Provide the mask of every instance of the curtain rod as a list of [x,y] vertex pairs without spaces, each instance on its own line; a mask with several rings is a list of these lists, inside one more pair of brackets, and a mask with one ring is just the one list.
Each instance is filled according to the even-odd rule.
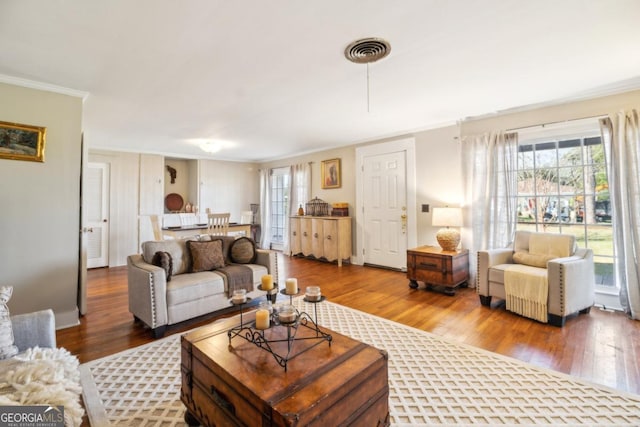
[[508,129],[504,132],[511,132],[538,127],[543,127],[556,124],[569,122],[581,120],[592,119],[607,117],[607,114],[601,114],[597,115],[583,117],[564,120],[561,120],[550,122],[532,125]]
[[[290,164],[288,165],[278,166],[274,166],[267,169],[275,169],[289,167],[293,165],[294,164]],[[308,162],[306,162],[310,165],[314,164],[316,162],[310,161]],[[260,168],[259,171],[262,171],[262,168]]]

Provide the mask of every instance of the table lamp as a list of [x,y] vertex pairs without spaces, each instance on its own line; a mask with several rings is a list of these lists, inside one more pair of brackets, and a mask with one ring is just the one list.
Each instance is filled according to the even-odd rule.
[[461,208],[442,207],[444,208],[433,208],[432,225],[436,226],[445,227],[439,230],[436,235],[437,240],[442,249],[448,251],[455,251],[459,245],[460,239],[460,234],[458,230],[450,228],[448,227],[458,227],[462,226],[462,212]]

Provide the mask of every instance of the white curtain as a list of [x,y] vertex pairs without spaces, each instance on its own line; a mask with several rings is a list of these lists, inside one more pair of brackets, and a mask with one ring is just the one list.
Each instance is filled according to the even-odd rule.
[[[289,216],[296,215],[300,205],[304,206],[306,202],[310,199],[311,189],[311,167],[310,163],[304,163],[290,166],[291,184],[289,188]],[[289,238],[289,221],[285,221],[285,238],[284,253],[288,254],[290,251]]]
[[516,221],[517,169],[517,155],[518,149],[517,134],[500,132],[462,137],[462,165],[465,190],[465,229],[469,230],[467,244],[470,254],[470,283],[475,283],[477,267],[475,262],[478,250],[505,247],[510,244],[514,236]]
[[261,228],[260,247],[266,249],[270,249],[271,245],[271,196],[270,198],[271,188],[270,177],[271,173],[271,169],[262,169],[260,172],[260,204],[261,208],[260,210]]
[[609,192],[611,200],[615,264],[615,278],[620,287],[620,297],[622,306],[629,316],[636,320],[640,319],[640,269],[639,265],[640,251],[640,132],[638,111],[634,109],[627,112],[620,112],[616,115],[601,120],[601,128],[607,161]]

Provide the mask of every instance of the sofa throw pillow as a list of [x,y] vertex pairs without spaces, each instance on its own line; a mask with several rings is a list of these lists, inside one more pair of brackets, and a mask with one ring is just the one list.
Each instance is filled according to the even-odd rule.
[[547,255],[533,254],[526,252],[520,251],[516,251],[513,255],[513,259],[514,263],[543,268],[547,268],[547,262],[558,257],[553,255]]
[[18,353],[18,349],[14,343],[14,338],[11,320],[9,310],[7,304],[12,295],[13,287],[8,287],[4,286],[0,288],[0,359],[6,359],[15,355]]
[[165,270],[167,283],[171,280],[173,270],[173,261],[170,253],[165,251],[157,251],[154,255],[152,259],[152,264],[159,267],[163,268]]
[[213,240],[211,241],[187,241],[187,246],[190,253],[192,262],[191,267],[191,272],[197,272],[214,270],[225,266],[221,240]]
[[231,245],[229,252],[230,261],[233,263],[242,264],[247,264],[254,263],[256,259],[257,255],[255,242],[251,239],[247,237],[240,237],[234,241]]

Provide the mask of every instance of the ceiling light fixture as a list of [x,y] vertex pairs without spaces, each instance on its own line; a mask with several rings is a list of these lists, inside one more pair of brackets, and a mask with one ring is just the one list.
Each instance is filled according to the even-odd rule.
[[366,70],[367,94],[367,113],[370,109],[369,66],[368,64],[379,60],[389,55],[391,49],[389,41],[379,38],[365,38],[354,41],[347,46],[344,52],[346,59],[352,62],[359,64],[365,63],[367,66]]
[[201,143],[200,148],[204,151],[211,154],[215,153],[221,150],[222,148],[222,142],[218,141],[206,141],[206,142]]

